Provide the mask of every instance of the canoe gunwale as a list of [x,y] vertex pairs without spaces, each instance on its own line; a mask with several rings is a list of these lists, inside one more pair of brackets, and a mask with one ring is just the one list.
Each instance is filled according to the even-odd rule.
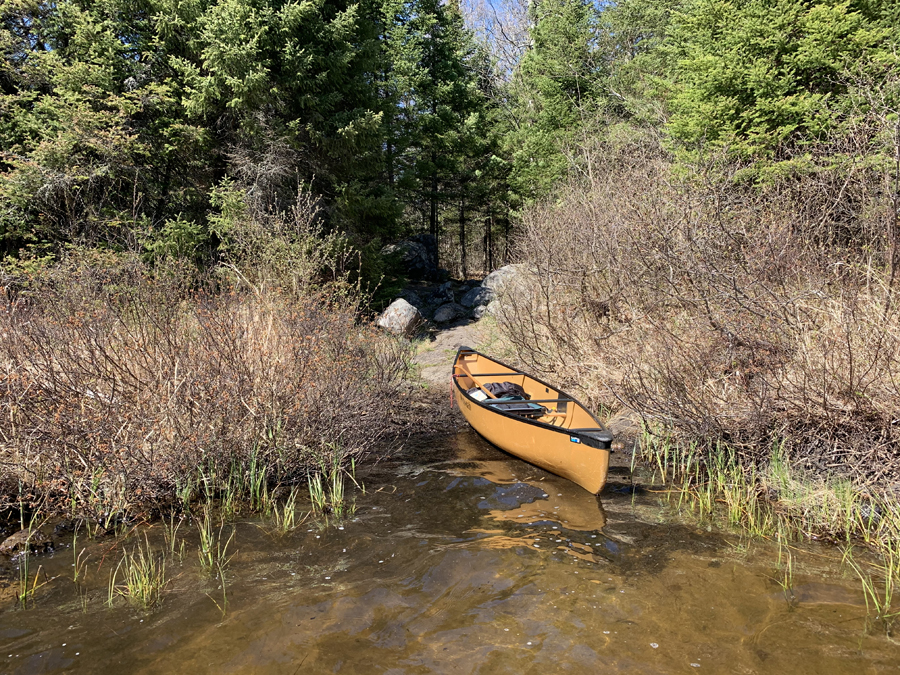
[[[548,383],[532,375],[520,372],[508,365],[473,349],[463,347],[458,350],[454,361],[452,379],[458,392],[468,401],[494,414],[525,424],[529,424],[570,437],[574,436],[579,438],[583,444],[596,449],[606,450],[611,453],[612,434],[607,427],[602,424],[590,410],[573,397],[559,390]],[[575,429],[569,429],[527,418],[515,413],[508,413],[491,405],[500,401],[489,399],[484,402],[478,400],[469,395],[459,382],[459,377],[465,375],[473,378],[491,376],[525,376],[547,388],[552,388],[561,394],[560,399],[545,399],[544,402],[571,402],[583,409],[597,425],[596,427],[582,427]],[[467,354],[473,354],[516,372],[500,373],[456,373],[457,368],[464,369],[459,365],[461,356]],[[601,442],[587,433],[605,432],[610,435],[608,441]],[[527,402],[541,402],[539,398]]]

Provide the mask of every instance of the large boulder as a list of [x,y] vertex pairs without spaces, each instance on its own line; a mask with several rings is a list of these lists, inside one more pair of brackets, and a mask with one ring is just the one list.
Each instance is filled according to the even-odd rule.
[[377,321],[377,325],[395,334],[408,336],[412,335],[424,319],[418,309],[402,298],[398,298],[381,314]]
[[422,299],[416,292],[410,289],[405,289],[398,294],[398,297],[403,299],[421,311],[426,307],[426,303]]
[[448,303],[453,303],[455,299],[452,287],[452,282],[448,281],[440,285],[438,289],[431,294],[428,300],[429,304],[434,305],[442,305]]
[[512,264],[500,268],[490,273],[482,282],[481,286],[499,294],[504,286],[515,277],[518,272],[519,265]]
[[456,303],[452,302],[443,305],[436,310],[433,319],[435,323],[446,323],[465,316],[468,314],[467,309]]
[[418,234],[410,237],[393,244],[388,245],[382,248],[381,253],[386,256],[397,255],[404,268],[405,272],[412,278],[435,279],[439,277],[440,273],[437,267],[437,242],[431,234]]
[[460,300],[460,304],[466,307],[476,307],[482,305],[486,305],[495,297],[495,292],[490,288],[479,286],[468,291]]
[[424,233],[408,237],[408,240],[419,244],[423,246],[427,254],[430,266],[436,269],[438,260],[438,246],[437,239],[431,234]]

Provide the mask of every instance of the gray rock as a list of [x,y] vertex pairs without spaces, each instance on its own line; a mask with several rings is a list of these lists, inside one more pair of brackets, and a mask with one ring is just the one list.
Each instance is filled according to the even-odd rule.
[[472,314],[473,318],[477,320],[481,319],[487,311],[489,305],[478,305],[473,309]]
[[508,283],[518,272],[518,265],[508,265],[491,272],[482,282],[482,286],[491,290],[496,293],[500,292],[504,285]]
[[437,269],[438,253],[438,247],[436,238],[430,234],[424,233],[408,237],[408,240],[422,245],[425,249],[428,259],[428,265],[437,272],[441,271]]
[[403,299],[421,311],[425,306],[425,304],[419,295],[415,292],[411,290],[405,290],[400,293],[398,297]]
[[467,310],[460,305],[452,302],[443,305],[436,310],[434,316],[434,323],[446,323],[465,316],[468,314]]
[[453,303],[455,300],[454,294],[452,288],[452,282],[447,281],[443,284],[434,292],[433,292],[429,298],[429,304],[436,305],[442,305],[448,303]]
[[397,298],[381,315],[377,321],[377,325],[395,334],[409,336],[413,334],[418,326],[424,321],[424,319],[418,309],[402,298]]
[[482,286],[478,286],[470,290],[464,295],[459,303],[466,307],[475,307],[488,304],[494,297],[495,293],[491,288],[487,288]]
[[437,266],[437,247],[436,240],[429,234],[419,234],[383,247],[381,251],[383,256],[398,255],[406,273],[411,277],[416,278],[435,279],[440,276]]

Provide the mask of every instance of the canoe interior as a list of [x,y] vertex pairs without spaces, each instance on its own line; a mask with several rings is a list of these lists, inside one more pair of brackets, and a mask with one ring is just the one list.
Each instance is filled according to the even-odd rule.
[[[586,409],[563,392],[524,373],[518,371],[477,352],[460,350],[454,366],[454,376],[459,386],[465,391],[489,383],[512,382],[523,387],[532,403],[536,403],[547,409],[547,415],[529,418],[538,422],[561,429],[576,430],[583,432],[607,432],[604,426]],[[490,397],[483,404],[492,405]]]
[[[526,461],[573,481],[592,493],[599,492],[606,482],[612,436],[590,412],[569,396],[548,384],[468,348],[461,348],[454,363],[454,394],[463,414],[475,430],[496,446]],[[500,402],[483,388],[490,382],[512,382],[522,387],[529,396],[528,401],[512,406]],[[544,407],[521,414],[517,409],[528,409],[530,404]],[[467,392],[477,387],[481,395],[478,399]]]

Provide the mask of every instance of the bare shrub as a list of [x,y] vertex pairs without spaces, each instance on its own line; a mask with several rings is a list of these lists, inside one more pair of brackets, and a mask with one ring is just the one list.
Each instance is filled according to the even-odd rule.
[[[539,206],[526,213],[516,253],[524,271],[501,299],[498,320],[523,362],[565,387],[578,390],[594,405],[629,408],[687,438],[729,442],[749,461],[765,460],[775,440],[784,440],[792,461],[816,470],[850,475],[859,481],[895,480],[900,463],[894,429],[900,407],[900,316],[889,291],[892,281],[890,204],[891,194],[871,167],[839,175],[813,171],[759,190],[722,177],[676,175],[664,152],[653,142],[632,142],[620,148],[608,148],[594,160],[592,184],[573,187],[556,204]],[[846,236],[834,234],[842,222]]]
[[405,364],[399,344],[357,321],[355,296],[321,292],[287,293],[278,288],[221,289],[215,294],[186,287],[180,274],[151,274],[139,260],[129,257],[112,260],[71,259],[35,279],[0,312],[0,460],[4,472],[37,496],[52,497],[60,507],[96,520],[103,514],[169,499],[202,471],[212,490],[251,460],[265,464],[273,481],[297,478],[318,451],[337,448],[346,455],[365,454],[386,435],[390,420],[376,412],[395,392]]

